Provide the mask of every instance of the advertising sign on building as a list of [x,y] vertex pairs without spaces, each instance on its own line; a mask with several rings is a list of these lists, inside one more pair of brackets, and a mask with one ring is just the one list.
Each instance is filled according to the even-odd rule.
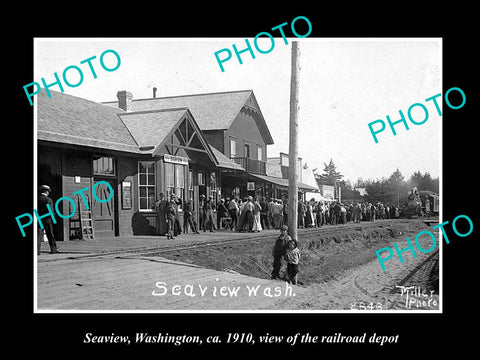
[[334,186],[332,185],[321,185],[320,189],[321,191],[322,196],[328,199],[334,200]]

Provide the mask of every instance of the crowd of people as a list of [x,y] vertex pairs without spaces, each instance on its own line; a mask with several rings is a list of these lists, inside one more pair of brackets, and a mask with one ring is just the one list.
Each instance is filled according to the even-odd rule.
[[374,221],[377,219],[390,219],[399,217],[399,209],[395,205],[383,203],[379,201],[374,203],[366,202],[352,202],[344,203],[336,201],[328,202],[315,201],[314,199],[306,202],[300,201],[298,211],[298,224],[300,228],[309,227],[317,227],[329,224],[335,225],[340,224],[344,224],[349,222]]
[[[262,196],[248,196],[241,199],[237,197],[222,199],[216,205],[212,196],[208,198],[201,194],[198,210],[199,214],[199,224],[195,221],[193,200],[186,201],[184,205],[184,221],[183,230],[179,223],[178,207],[182,202],[173,193],[167,198],[162,193],[156,204],[157,216],[157,233],[171,239],[183,232],[187,233],[189,228],[197,235],[200,230],[213,232],[219,229],[223,229],[241,232],[256,232],[273,229],[280,230],[283,225],[288,225],[288,199],[267,198]],[[372,203],[364,201],[358,202],[318,201],[311,199],[310,201],[298,201],[298,228],[311,228],[329,225],[345,224],[349,222],[372,221],[380,219],[399,218],[399,209],[395,205],[379,202]],[[216,210],[216,221],[214,214]]]
[[[161,235],[167,235],[167,239],[172,239],[183,232],[187,233],[189,228],[197,235],[200,230],[213,232],[220,229],[242,232],[257,232],[267,229],[275,229],[280,231],[280,235],[276,241],[272,251],[273,261],[271,279],[279,279],[283,261],[286,261],[286,270],[282,279],[296,285],[299,270],[300,252],[297,239],[293,239],[287,234],[288,228],[288,199],[267,198],[262,196],[248,196],[241,199],[237,197],[222,199],[216,205],[212,196],[207,197],[200,195],[198,208],[199,214],[199,225],[195,220],[193,199],[187,201],[183,204],[184,224],[181,229],[178,210],[183,202],[173,194],[167,197],[161,193],[155,207],[157,211],[157,233]],[[311,228],[329,225],[345,224],[349,222],[358,223],[362,221],[373,221],[381,219],[391,219],[399,217],[399,208],[392,204],[380,202],[352,201],[345,202],[333,201],[317,201],[313,199],[307,201],[298,200],[298,228]],[[214,214],[216,210],[216,222]]]
[[[243,232],[254,232],[266,229],[279,229],[284,225],[288,225],[288,200],[282,199],[267,198],[260,196],[255,197],[249,196],[242,199],[236,198],[222,200],[217,209],[217,225],[232,230]],[[399,218],[399,209],[394,205],[381,202],[370,203],[366,202],[354,202],[342,203],[337,201],[327,202],[312,200],[298,202],[298,228],[318,227],[329,224],[333,225],[364,221],[374,221],[378,219]]]

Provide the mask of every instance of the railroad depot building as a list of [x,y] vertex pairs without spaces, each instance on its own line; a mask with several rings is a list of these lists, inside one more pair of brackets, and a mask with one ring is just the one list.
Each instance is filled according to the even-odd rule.
[[[105,237],[135,235],[154,235],[157,224],[154,203],[161,191],[168,196],[174,192],[182,201],[179,207],[180,222],[183,226],[183,206],[188,199],[193,199],[197,220],[200,195],[213,196],[216,203],[222,197],[266,194],[267,188],[272,185],[266,174],[267,145],[274,143],[252,90],[172,97],[133,100],[133,95],[126,91],[119,91],[115,102],[100,103],[53,91],[51,98],[41,91],[37,96],[37,184],[48,184],[53,190],[50,196],[54,202],[65,195],[72,198],[77,205],[77,213],[69,219],[56,218],[55,233],[58,240],[76,240],[80,235],[78,214],[86,208],[80,195],[71,194],[88,187],[83,193],[91,211],[95,237]],[[107,202],[96,201],[92,193],[93,185],[100,181],[107,182],[113,190],[113,197]],[[104,182],[96,186],[96,197],[101,200],[111,198],[110,189]],[[66,215],[72,213],[72,204],[63,200],[59,210]],[[258,185],[249,188],[256,180]]]
[[[166,97],[156,97],[156,88],[152,98],[134,99],[129,92],[119,92],[117,101],[105,102],[103,104],[124,110],[128,112],[149,111],[156,111],[160,109],[183,107],[188,108],[193,115],[206,141],[223,166],[220,167],[216,178],[216,187],[206,190],[201,184],[198,190],[200,194],[213,195],[216,201],[216,196],[221,194],[221,197],[255,195],[254,189],[247,187],[247,183],[251,183],[253,174],[266,175],[267,145],[273,144],[273,140],[269,130],[253,92],[249,90],[187,95]],[[208,186],[208,181],[213,180],[207,177],[205,186]]]
[[[77,213],[69,219],[56,218],[55,235],[58,240],[75,240],[81,236],[79,214],[86,206],[81,196],[71,194],[88,187],[83,193],[90,208],[95,237],[106,237],[136,235],[155,235],[157,226],[154,202],[162,192],[167,196],[173,193],[182,200],[179,209],[180,222],[183,227],[183,208],[186,201],[193,198],[195,217],[198,223],[198,210],[200,195],[213,196],[216,204],[220,199],[234,196],[261,195],[275,197],[288,188],[288,179],[267,175],[267,146],[274,143],[252,90],[157,98],[154,93],[152,98],[135,100],[129,91],[118,91],[116,101],[100,103],[53,91],[51,98],[41,91],[37,96],[37,185],[48,184],[53,190],[50,196],[54,202],[65,195],[72,198],[77,206]],[[59,210],[65,215],[72,214],[72,204],[64,200]],[[95,196],[101,200],[112,199],[106,202],[96,201],[92,193],[93,185],[100,181],[107,182],[114,191],[112,198],[109,187],[104,182],[96,186]],[[309,187],[300,183],[299,188],[304,189]]]

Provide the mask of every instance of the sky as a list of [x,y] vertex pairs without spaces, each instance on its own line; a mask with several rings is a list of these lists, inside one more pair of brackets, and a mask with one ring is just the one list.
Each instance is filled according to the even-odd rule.
[[[440,38],[351,38],[287,38],[288,44],[281,38],[275,38],[273,50],[263,55],[253,47],[253,39],[249,39],[255,55],[254,60],[248,51],[241,54],[243,65],[235,58],[232,43],[240,50],[246,47],[245,38],[166,39],[162,38],[134,38],[122,39],[84,38],[36,38],[34,45],[34,81],[39,82],[44,78],[47,84],[54,81],[54,71],[61,77],[66,66],[74,65],[82,68],[84,79],[78,87],[63,86],[65,93],[98,102],[115,100],[118,90],[129,90],[135,99],[152,97],[153,86],[157,88],[157,97],[201,93],[252,89],[275,143],[267,148],[268,157],[275,157],[281,152],[288,153],[289,139],[291,44],[293,40],[298,40],[300,52],[299,95],[299,155],[309,168],[322,172],[324,165],[332,159],[345,179],[355,183],[359,177],[365,180],[387,178],[398,168],[407,180],[415,171],[428,172],[433,178],[441,175],[441,118],[432,103],[424,100],[442,92],[442,42]],[[100,55],[111,48],[120,55],[121,63],[117,70],[109,72],[102,69],[99,62]],[[407,116],[409,107],[417,102],[427,107],[428,119],[421,125],[412,125]],[[377,135],[379,142],[375,143],[367,124],[381,118],[386,124],[385,130]],[[233,54],[231,59],[223,63],[225,71],[221,72],[214,53],[227,47]],[[400,119],[399,109],[403,111],[409,127],[407,131],[402,123],[395,126],[396,137],[392,133],[385,117],[390,116],[392,122]],[[426,117],[420,106],[414,106],[411,113],[414,120],[420,122]],[[92,63],[98,76],[94,79],[88,66],[80,61],[96,56]],[[259,38],[258,47],[263,50],[271,48],[269,38]],[[117,61],[110,52],[104,59],[107,67],[113,67]],[[72,69],[68,73],[71,83],[78,82]],[[51,90],[60,91],[57,85]]]

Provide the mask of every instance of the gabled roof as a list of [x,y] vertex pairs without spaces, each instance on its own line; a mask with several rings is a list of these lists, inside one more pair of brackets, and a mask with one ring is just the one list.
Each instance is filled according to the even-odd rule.
[[96,148],[134,153],[155,155],[159,149],[168,142],[167,137],[171,135],[181,121],[187,118],[198,137],[201,145],[217,167],[245,171],[240,165],[229,159],[222,153],[206,142],[200,129],[189,109],[185,108],[161,109],[142,111],[128,112],[88,100],[62,93],[51,91],[52,97],[50,98],[43,92],[37,93],[37,139],[41,140]]
[[62,93],[51,91],[51,98],[42,90],[37,96],[37,129],[38,139],[77,145],[97,147],[120,151],[139,152],[138,144],[118,115],[124,110],[113,108],[91,101]]
[[[141,99],[133,99],[131,111],[140,111],[171,108],[186,107],[190,110],[202,131],[215,130],[228,130],[239,113],[245,107],[255,112],[257,124],[262,135],[267,144],[273,144],[273,140],[259,107],[252,90],[241,90],[237,91],[210,93],[164,97]],[[114,107],[119,106],[117,101],[103,102],[103,104]]]
[[136,141],[139,147],[156,147],[173,129],[181,117],[187,112],[187,108],[181,109],[169,109],[149,111],[122,113],[118,115],[129,130],[131,134]]

